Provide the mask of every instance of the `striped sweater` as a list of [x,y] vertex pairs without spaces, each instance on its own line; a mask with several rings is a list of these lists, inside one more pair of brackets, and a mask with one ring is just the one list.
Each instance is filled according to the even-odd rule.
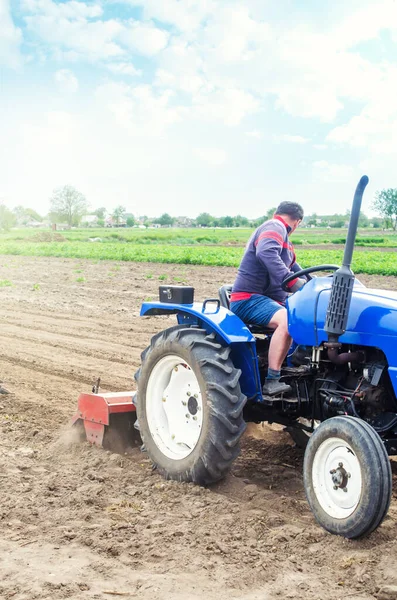
[[271,298],[278,302],[284,302],[288,294],[281,289],[281,283],[288,275],[301,269],[296,262],[294,249],[287,234],[292,230],[281,216],[276,215],[273,219],[265,222],[259,226],[248,241],[233,287],[231,301],[235,301],[247,298],[252,294],[260,294]]

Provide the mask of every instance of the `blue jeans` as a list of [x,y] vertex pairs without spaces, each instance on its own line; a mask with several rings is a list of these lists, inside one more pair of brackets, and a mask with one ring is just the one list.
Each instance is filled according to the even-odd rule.
[[270,298],[259,294],[254,294],[248,299],[231,302],[230,306],[230,310],[240,318],[244,323],[267,326],[276,312],[285,307]]

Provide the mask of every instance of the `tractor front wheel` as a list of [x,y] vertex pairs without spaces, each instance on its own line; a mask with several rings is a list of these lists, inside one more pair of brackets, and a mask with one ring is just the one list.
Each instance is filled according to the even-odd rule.
[[239,382],[241,371],[235,368],[230,357],[231,348],[220,344],[213,334],[208,334],[205,330],[183,326],[170,328],[153,337],[150,345],[142,354],[142,365],[135,376],[138,383],[137,414],[141,436],[149,456],[161,474],[166,478],[203,484],[208,484],[219,480],[224,477],[239,452],[239,441],[245,429],[242,412],[246,399],[241,392]]
[[327,420],[319,425],[309,439],[304,458],[304,485],[309,504],[317,521],[329,532],[353,539],[367,535],[379,526],[387,513],[391,498],[392,484],[392,476],[389,458],[381,438],[369,424],[358,418],[347,416],[338,416]]

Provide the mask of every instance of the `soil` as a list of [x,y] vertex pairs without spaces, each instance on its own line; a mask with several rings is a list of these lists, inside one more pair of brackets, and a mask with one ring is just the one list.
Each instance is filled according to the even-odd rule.
[[[101,375],[102,390],[116,391],[134,389],[133,375],[152,334],[174,323],[174,317],[139,318],[139,306],[144,299],[156,298],[159,283],[189,284],[196,288],[196,299],[215,296],[219,285],[233,281],[235,269],[88,261],[50,258],[0,257],[0,282],[9,281],[12,285],[0,287],[0,376],[10,393],[0,396],[0,598],[5,600],[138,598],[145,600],[217,599],[264,600],[304,597],[309,600],[397,598],[396,542],[397,500],[395,491],[389,513],[381,527],[365,540],[351,541],[329,535],[316,524],[306,502],[302,482],[302,454],[280,427],[250,425],[243,441],[242,452],[227,479],[209,489],[162,480],[137,444],[126,454],[116,454],[79,441],[70,423],[80,391],[89,391],[96,378]],[[362,281],[373,286],[395,289],[395,278],[359,276]]]

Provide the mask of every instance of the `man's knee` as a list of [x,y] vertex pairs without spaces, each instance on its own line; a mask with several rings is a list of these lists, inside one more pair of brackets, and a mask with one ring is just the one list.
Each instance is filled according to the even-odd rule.
[[286,337],[288,334],[288,328],[287,311],[284,307],[275,313],[269,323],[269,326],[275,329],[278,329],[279,333],[285,333]]

